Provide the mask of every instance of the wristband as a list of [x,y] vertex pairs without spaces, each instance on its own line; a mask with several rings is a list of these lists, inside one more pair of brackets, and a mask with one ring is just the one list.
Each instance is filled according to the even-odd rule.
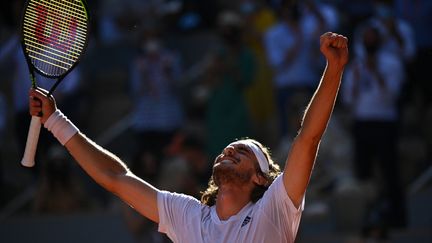
[[79,130],[61,111],[57,109],[54,113],[52,113],[43,126],[52,132],[52,133],[62,145],[64,145],[70,140],[72,136],[76,134]]

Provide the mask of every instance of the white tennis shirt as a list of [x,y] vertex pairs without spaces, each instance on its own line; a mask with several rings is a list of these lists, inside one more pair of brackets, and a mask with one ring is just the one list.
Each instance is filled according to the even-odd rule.
[[271,243],[287,243],[294,242],[304,205],[304,199],[298,210],[293,204],[287,194],[283,184],[282,175],[280,175],[273,183],[258,202],[248,204],[237,214],[231,217],[227,220],[220,220],[216,212],[215,206],[209,207],[201,203],[196,199],[187,195],[162,191],[158,193],[159,231],[167,234],[170,239],[176,243],[230,243],[245,242],[262,243],[266,242]]

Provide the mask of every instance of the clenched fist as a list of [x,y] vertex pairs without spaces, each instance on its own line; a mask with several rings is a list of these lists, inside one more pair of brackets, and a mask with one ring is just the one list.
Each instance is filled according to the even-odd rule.
[[47,95],[48,93],[46,90],[39,88],[35,89],[31,89],[29,92],[30,99],[29,100],[29,111],[30,115],[35,116],[40,116],[42,124],[46,123],[45,122],[53,112],[57,109],[55,101],[53,97],[52,96],[48,97]]
[[323,54],[327,60],[329,65],[334,65],[337,67],[342,68],[347,64],[349,55],[348,48],[348,40],[345,36],[335,33],[327,32],[320,36],[320,49]]

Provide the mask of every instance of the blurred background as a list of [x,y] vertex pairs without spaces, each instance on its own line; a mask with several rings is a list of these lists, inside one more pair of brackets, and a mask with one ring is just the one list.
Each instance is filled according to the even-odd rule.
[[[336,107],[322,142],[308,191],[297,242],[432,242],[432,83],[429,73],[432,63],[432,0],[351,0],[307,0],[303,1],[271,0],[200,1],[196,0],[88,0],[91,17],[91,35],[88,47],[79,65],[60,85],[55,94],[58,107],[88,136],[117,155],[139,176],[161,189],[186,193],[197,197],[206,188],[214,158],[232,140],[246,136],[257,139],[270,148],[275,160],[283,167],[292,140],[299,127],[301,116],[321,76],[326,63],[319,50],[319,36],[327,31],[339,32],[350,39],[350,61],[345,71]],[[20,165],[30,119],[27,106],[30,83],[27,68],[20,45],[20,17],[24,3],[20,0],[1,2],[0,34],[0,241],[5,243],[36,242],[171,242],[157,231],[157,225],[140,216],[114,196],[106,192],[85,174],[51,135],[43,130],[39,143],[36,167],[28,169]],[[41,87],[50,87],[51,81],[39,78]]]

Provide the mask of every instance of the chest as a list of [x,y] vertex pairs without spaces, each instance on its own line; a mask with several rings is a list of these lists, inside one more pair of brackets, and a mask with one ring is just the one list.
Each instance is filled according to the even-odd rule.
[[192,241],[190,237],[188,242],[210,242],[219,243],[242,242],[278,242],[281,240],[279,232],[271,224],[259,217],[259,214],[256,214],[252,211],[233,220],[225,221],[216,221],[210,217],[203,218],[201,223],[199,235],[195,235]]

